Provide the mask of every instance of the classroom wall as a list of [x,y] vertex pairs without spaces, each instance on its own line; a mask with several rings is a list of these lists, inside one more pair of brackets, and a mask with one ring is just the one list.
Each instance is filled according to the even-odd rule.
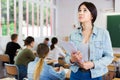
[[[6,50],[6,46],[9,41],[11,41],[10,36],[1,37],[0,35],[0,54],[4,54],[5,50]],[[45,37],[37,37],[39,38],[34,38],[35,40],[35,46],[34,44],[33,50],[36,50],[38,44],[43,42],[44,38]],[[18,42],[23,49],[24,46],[24,40],[23,42],[24,38],[21,36],[19,36],[18,39],[17,43]]]
[[119,9],[120,5],[120,0],[114,0],[115,6],[115,10],[116,12],[120,12],[120,7]]
[[[5,52],[6,46],[9,41],[11,41],[10,36],[0,36],[0,54],[3,54]],[[18,42],[22,47],[24,43],[23,42],[22,36],[19,36],[18,38]]]
[[[60,39],[65,36],[69,36],[70,34],[73,30],[73,24],[76,24],[76,26],[78,22],[77,19],[77,9],[79,4],[85,0],[57,0],[57,16],[56,21],[57,19],[56,23],[57,21],[56,28],[56,36],[60,38]],[[94,3],[96,6],[98,11],[98,15],[97,19],[95,23],[95,25],[97,25],[102,28],[106,28],[106,14],[107,14],[111,13],[114,6],[113,5],[113,1],[115,0],[87,0],[85,1],[90,1]],[[9,37],[0,37],[0,54],[3,54],[4,50],[5,52],[5,47],[7,42],[11,40],[10,39]],[[35,40],[36,44],[35,42],[36,45],[44,40],[42,39],[44,38],[36,38]],[[22,47],[23,45],[23,39],[21,39],[17,42],[21,44]],[[35,46],[34,50],[36,47],[38,46]]]
[[[0,35],[0,54],[4,54],[4,51],[5,53],[7,43],[11,41],[10,36],[3,36],[1,37]],[[46,37],[34,37],[35,43],[34,44],[34,48],[33,46],[32,50],[36,50],[39,43],[43,43],[43,42],[45,38]],[[18,41],[17,41],[19,45],[23,48],[24,48],[24,41],[22,40],[26,39],[22,36],[18,36]],[[58,41],[58,45],[59,45],[61,41],[69,39],[67,38],[58,37],[57,35]],[[51,38],[54,36],[48,37],[50,39],[51,40]],[[51,41],[49,42],[51,43]]]
[[[56,35],[63,36],[69,36],[72,31],[73,31],[73,24],[74,24],[78,25],[77,14],[77,9],[80,3],[84,1],[85,0],[57,0],[57,22]],[[94,3],[96,5],[98,12],[97,21],[96,19],[95,25],[98,25],[98,27],[105,28],[106,28],[106,14],[109,13],[113,12],[113,6],[114,8],[113,4],[113,0],[87,0],[85,1],[90,1]]]

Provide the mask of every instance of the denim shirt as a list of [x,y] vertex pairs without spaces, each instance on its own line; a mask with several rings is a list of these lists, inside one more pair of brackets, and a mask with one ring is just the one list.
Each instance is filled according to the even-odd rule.
[[[108,72],[107,66],[112,62],[113,58],[113,53],[110,37],[108,31],[106,29],[102,29],[97,27],[93,27],[93,31],[90,37],[89,44],[90,50],[90,54],[89,61],[92,61],[94,64],[94,68],[90,69],[91,73],[91,77],[94,78],[99,77],[103,75]],[[78,50],[79,50],[79,46],[83,39],[82,32],[82,28],[75,30],[70,36],[70,41],[72,41],[74,43]],[[70,55],[68,54],[65,59],[67,63],[71,65],[70,68],[74,73],[78,71],[79,67],[76,63],[72,64],[70,62]]]
[[[52,66],[47,65],[47,64],[45,61],[43,67],[42,71],[40,75],[40,79],[38,80],[64,80],[65,78],[65,72],[64,71],[58,72],[55,71]],[[33,61],[28,64],[28,68],[27,72],[28,76],[28,80],[33,80],[33,75],[35,68],[36,65],[39,60],[38,56],[36,59],[35,57],[35,61]]]

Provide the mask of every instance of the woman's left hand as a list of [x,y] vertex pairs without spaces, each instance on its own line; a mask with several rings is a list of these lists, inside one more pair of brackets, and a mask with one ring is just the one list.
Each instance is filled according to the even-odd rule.
[[88,62],[84,62],[80,63],[80,67],[81,67],[86,70],[90,69],[94,67],[94,63],[90,61],[86,61]]

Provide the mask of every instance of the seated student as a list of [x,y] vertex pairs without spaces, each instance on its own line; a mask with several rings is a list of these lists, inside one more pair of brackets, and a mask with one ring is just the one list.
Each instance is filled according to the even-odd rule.
[[61,48],[57,46],[58,40],[56,37],[53,37],[51,41],[52,43],[52,45],[50,47],[51,51],[49,53],[47,57],[49,59],[56,60],[56,62],[54,62],[55,65],[58,64],[58,58],[61,57],[65,57],[66,56],[65,53],[64,54]]
[[[28,66],[28,80],[64,80],[65,76],[65,73],[63,69],[61,68],[55,68],[55,71],[54,68],[51,66],[47,65],[47,63],[45,61],[45,57],[48,55],[49,49],[47,45],[43,43],[42,43],[38,45],[37,50],[37,56],[39,56],[35,58],[35,61],[29,63]],[[56,72],[57,71],[59,72]]]
[[49,48],[50,45],[49,38],[46,37],[43,42],[44,44],[48,45]]
[[25,44],[26,48],[18,52],[18,53],[15,59],[15,63],[18,67],[19,71],[19,79],[22,80],[23,80],[23,78],[27,77],[27,67],[29,62],[34,60],[35,59],[35,55],[34,57],[33,53],[31,49],[33,48],[34,44],[34,38],[30,36],[28,36],[24,41],[24,46]]
[[8,42],[6,48],[5,54],[8,54],[10,58],[10,64],[14,64],[14,57],[16,56],[16,52],[18,48],[19,50],[21,48],[19,44],[17,43],[18,37],[18,35],[16,34],[12,34],[11,37],[11,42]]

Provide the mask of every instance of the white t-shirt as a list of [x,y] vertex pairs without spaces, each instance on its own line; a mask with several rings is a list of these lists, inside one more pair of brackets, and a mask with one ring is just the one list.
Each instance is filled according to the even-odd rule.
[[55,48],[49,52],[48,56],[46,57],[51,59],[54,60],[58,60],[58,58],[62,56],[63,57],[67,56],[65,54],[64,52],[63,54],[63,52],[60,47],[59,47],[55,45]]

